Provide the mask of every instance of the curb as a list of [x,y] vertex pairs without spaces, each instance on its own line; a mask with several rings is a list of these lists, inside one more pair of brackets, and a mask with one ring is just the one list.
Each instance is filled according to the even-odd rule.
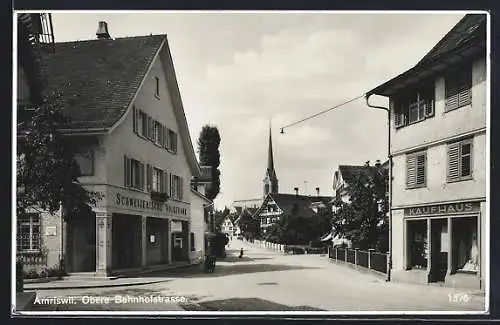
[[79,285],[67,285],[61,286],[41,287],[25,287],[26,290],[35,290],[39,291],[46,290],[56,290],[79,289],[85,289],[98,288],[119,287],[139,285],[144,285],[157,283],[171,281],[165,279],[163,280],[147,281],[139,282],[117,283],[101,284]]

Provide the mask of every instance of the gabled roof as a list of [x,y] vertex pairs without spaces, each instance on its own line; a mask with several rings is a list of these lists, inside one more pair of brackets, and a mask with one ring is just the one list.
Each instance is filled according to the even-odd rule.
[[484,30],[481,30],[482,25],[484,28],[486,21],[486,14],[468,14],[463,17],[429,52],[416,64],[419,65],[423,65],[434,60],[443,55],[450,52],[463,45],[483,36]]
[[43,70],[47,83],[47,91],[61,91],[66,105],[63,110],[64,114],[70,118],[70,128],[75,129],[110,128],[117,123],[129,107],[156,55],[166,40],[166,35],[147,36],[92,40],[56,43],[54,53],[46,53],[43,57]]
[[444,72],[451,67],[459,65],[485,53],[486,45],[486,14],[466,14],[414,67],[413,67],[388,81],[367,92],[366,97],[375,94],[386,96],[391,96],[403,90],[417,85]]
[[371,166],[348,165],[339,165],[338,169],[341,174],[341,176],[345,183],[348,184],[354,181],[355,178],[363,174],[369,177],[373,177],[378,170],[377,167]]
[[269,200],[273,200],[283,212],[285,214],[294,214],[305,217],[309,217],[315,214],[314,210],[311,207],[312,204],[316,202],[323,202],[326,206],[332,199],[332,197],[322,196],[308,196],[292,194],[288,194],[280,193],[274,194],[270,193],[266,198],[263,203],[261,207],[255,212],[255,216],[259,214],[262,209]]
[[42,68],[47,84],[47,92],[57,91],[62,92],[62,98],[64,103],[63,114],[69,118],[69,130],[62,130],[68,132],[109,132],[124,119],[125,114],[130,110],[137,94],[156,57],[161,58],[175,115],[179,124],[179,132],[190,169],[196,178],[201,173],[190,136],[166,35],[152,35],[145,36],[130,37],[111,39],[102,39],[56,43],[54,53],[45,53],[42,62]]

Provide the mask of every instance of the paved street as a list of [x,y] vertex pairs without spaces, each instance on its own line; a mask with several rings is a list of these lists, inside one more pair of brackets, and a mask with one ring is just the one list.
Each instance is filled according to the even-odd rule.
[[[40,290],[37,297],[60,297],[72,295],[77,297],[73,304],[35,305],[34,310],[189,310],[198,311],[215,310],[238,311],[278,311],[301,310],[351,311],[484,311],[484,298],[474,293],[454,289],[431,286],[389,283],[379,277],[354,270],[342,265],[337,265],[329,262],[326,257],[315,255],[280,255],[268,250],[250,246],[240,241],[233,241],[228,247],[228,256],[226,260],[217,262],[215,273],[206,275],[200,266],[155,273],[146,277],[163,281],[144,285],[134,285],[126,287],[60,290]],[[101,304],[80,301],[82,296],[91,297],[142,297],[161,296],[180,297],[185,300],[176,303],[112,302]],[[468,293],[468,302],[450,302],[449,295],[455,293]],[[236,257],[243,246],[246,256],[241,260]]]

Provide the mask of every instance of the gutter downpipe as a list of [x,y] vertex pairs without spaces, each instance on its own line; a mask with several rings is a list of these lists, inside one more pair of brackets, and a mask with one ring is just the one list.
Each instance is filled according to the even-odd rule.
[[388,191],[389,221],[389,242],[388,246],[389,252],[389,258],[388,264],[387,277],[386,281],[391,281],[392,259],[392,179],[393,181],[392,172],[392,167],[391,142],[391,113],[390,108],[379,106],[374,105],[370,105],[369,99],[372,94],[366,94],[365,97],[366,103],[368,107],[379,109],[387,111],[388,121],[388,150],[389,172],[389,187]]

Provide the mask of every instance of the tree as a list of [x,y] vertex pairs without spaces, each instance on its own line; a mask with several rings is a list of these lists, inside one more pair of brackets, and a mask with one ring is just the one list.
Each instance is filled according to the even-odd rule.
[[199,155],[200,164],[211,167],[211,173],[212,181],[211,186],[208,187],[206,195],[210,200],[214,200],[220,192],[220,172],[218,168],[220,164],[220,156],[219,147],[221,139],[219,132],[216,126],[208,125],[204,125],[201,131],[197,142]]
[[17,167],[17,211],[18,215],[23,213],[28,209],[42,210],[54,213],[63,207],[67,213],[62,214],[66,218],[90,204],[95,204],[100,197],[97,193],[87,191],[79,182],[77,178],[81,175],[79,166],[74,159],[75,154],[73,150],[74,146],[68,143],[68,139],[63,137],[59,130],[65,127],[67,121],[61,111],[62,103],[60,94],[54,93],[44,99],[40,105],[34,105],[32,109],[33,113],[23,131],[18,138]]
[[221,231],[221,228],[224,221],[226,217],[230,214],[230,210],[226,207],[225,206],[224,210],[216,210],[214,214],[214,222],[215,228],[217,231]]
[[[349,202],[344,202],[341,200],[336,200],[335,204],[337,211],[333,219],[333,224],[337,234],[351,240],[354,246],[363,249],[373,248],[382,251],[387,251],[388,235],[388,219],[387,215],[388,209],[387,185],[388,179],[387,170],[378,164],[373,173],[362,173],[355,175],[353,180],[345,189],[349,198]],[[367,163],[366,168],[370,167]]]
[[294,245],[306,245],[313,241],[317,241],[326,233],[331,232],[331,214],[327,208],[320,210],[316,213],[310,216],[303,216],[295,213],[287,214],[283,214],[276,223],[272,224],[267,230],[266,239],[269,241],[281,244]]
[[259,238],[261,233],[260,225],[260,221],[257,219],[252,217],[252,215],[246,210],[244,210],[241,215],[240,219],[238,221],[238,225],[240,228],[242,234],[245,238],[250,239]]

